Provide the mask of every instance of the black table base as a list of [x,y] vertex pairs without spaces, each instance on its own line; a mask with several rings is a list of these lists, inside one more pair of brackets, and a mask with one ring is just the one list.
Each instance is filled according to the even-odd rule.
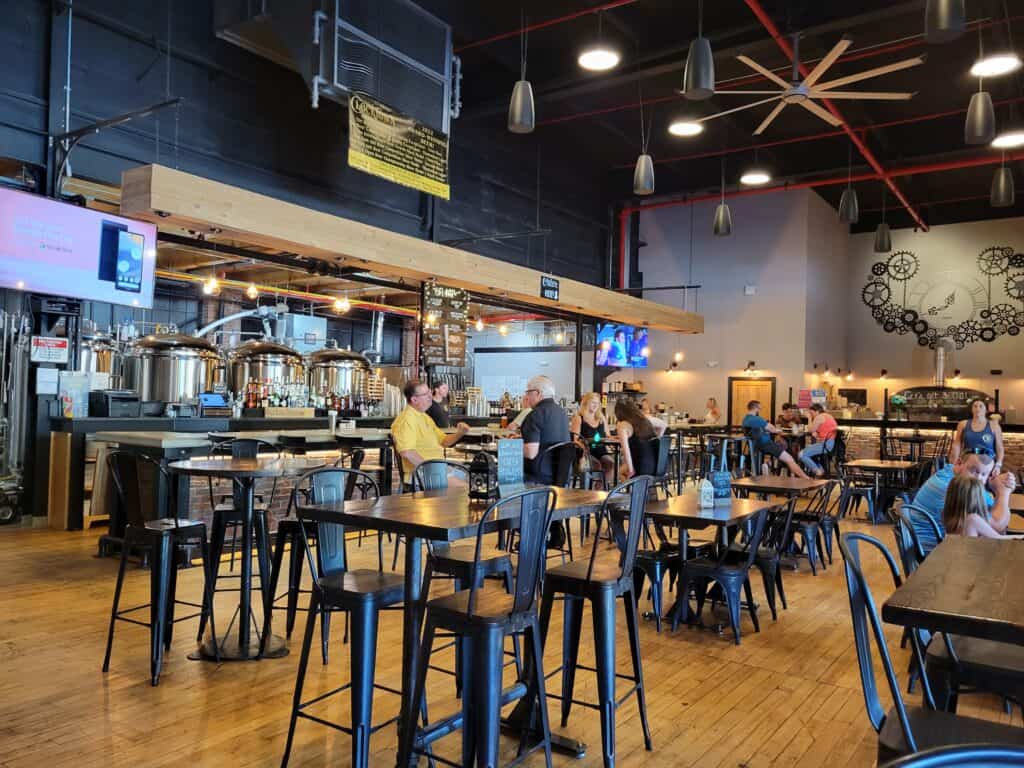
[[[243,649],[239,644],[237,634],[233,632],[216,640],[219,647],[219,656],[221,661],[237,661],[254,660],[260,658],[281,658],[289,655],[289,650],[283,637],[272,635],[267,639],[266,646],[262,654],[260,652],[260,640],[256,638],[250,639],[247,649]],[[188,656],[189,659],[207,661],[216,659],[218,655],[215,651],[213,638],[208,638],[199,648]]]

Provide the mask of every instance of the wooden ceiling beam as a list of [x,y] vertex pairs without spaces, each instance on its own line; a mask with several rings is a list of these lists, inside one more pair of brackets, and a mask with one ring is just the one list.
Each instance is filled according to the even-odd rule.
[[625,295],[560,276],[560,302],[540,298],[540,280],[542,272],[335,216],[162,166],[147,165],[123,173],[121,209],[123,215],[149,220],[161,226],[178,226],[201,231],[215,226],[224,236],[246,244],[295,253],[337,264],[418,280],[436,279],[444,284],[494,296],[497,303],[501,298],[627,324],[685,333],[703,333],[703,316],[669,306]]

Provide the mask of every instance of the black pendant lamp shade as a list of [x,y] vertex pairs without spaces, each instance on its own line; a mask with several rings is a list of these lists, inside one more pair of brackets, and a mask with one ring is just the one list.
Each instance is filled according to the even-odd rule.
[[1004,164],[997,168],[992,183],[990,193],[990,203],[992,207],[999,208],[1012,207],[1015,203],[1015,184],[1011,168]]
[[859,219],[859,203],[856,191],[852,186],[852,148],[848,148],[848,185],[842,194],[839,206],[839,218],[842,223],[851,224],[857,223]]
[[715,212],[713,224],[713,235],[722,237],[731,235],[732,227],[731,211],[725,200],[725,162],[723,157],[721,165],[722,169],[721,176],[721,202],[717,207]]
[[994,140],[996,133],[996,122],[993,102],[990,94],[986,91],[979,91],[972,95],[966,115],[964,133],[964,140],[967,145],[988,145]]
[[509,105],[507,127],[509,132],[519,134],[528,134],[533,132],[535,127],[535,119],[534,98],[531,84],[526,78],[526,63],[527,35],[524,15],[522,26],[524,30],[521,37],[521,79],[515,83]]
[[702,35],[703,2],[699,2],[698,11],[699,15],[698,28],[698,36],[691,42],[684,70],[682,93],[688,100],[704,100],[709,98],[714,94],[715,76],[714,61],[710,41]]
[[927,0],[925,14],[925,39],[930,44],[941,44],[954,40],[963,34],[966,28],[966,19],[965,0]]
[[634,173],[633,186],[633,193],[639,195],[650,195],[654,193],[655,189],[655,182],[653,162],[651,155],[646,153],[642,153],[637,160]]
[[883,185],[882,220],[876,228],[874,246],[874,253],[887,253],[892,250],[892,246],[890,229],[885,220],[886,206],[886,189]]

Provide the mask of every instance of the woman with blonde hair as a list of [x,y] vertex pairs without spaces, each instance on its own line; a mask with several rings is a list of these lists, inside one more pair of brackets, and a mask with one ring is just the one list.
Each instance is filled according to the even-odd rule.
[[712,397],[708,397],[706,404],[706,412],[703,421],[704,424],[713,425],[719,424],[721,419],[721,412],[718,406],[716,398]]
[[578,443],[588,451],[591,456],[599,461],[605,476],[606,484],[614,482],[614,461],[607,447],[600,442],[610,435],[606,417],[601,407],[601,397],[595,392],[588,392],[581,399],[579,409],[570,422],[570,432]]
[[957,534],[969,537],[978,537],[1000,539],[1018,539],[1022,536],[1001,534],[989,523],[990,515],[983,484],[980,480],[969,475],[955,475],[950,482],[946,494],[943,509],[943,526],[948,534]]

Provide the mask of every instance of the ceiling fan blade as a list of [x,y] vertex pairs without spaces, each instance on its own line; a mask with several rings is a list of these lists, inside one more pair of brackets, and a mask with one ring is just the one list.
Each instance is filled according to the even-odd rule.
[[804,84],[809,87],[818,81],[824,74],[846,50],[852,42],[852,39],[848,37],[843,37],[817,64],[804,80]]
[[853,99],[876,100],[889,100],[893,101],[908,100],[912,99],[917,93],[905,92],[867,92],[845,91],[819,91],[816,89],[810,92],[811,98],[826,99]]
[[782,95],[777,95],[770,98],[760,100],[724,111],[700,118],[694,122],[701,123],[724,116],[765,104],[780,99]]
[[834,116],[830,112],[814,102],[810,100],[805,100],[797,103],[821,119],[827,122],[834,127],[838,127],[842,125],[842,120]]
[[743,91],[723,90],[714,92],[714,96],[725,95],[755,95],[766,96],[773,95],[782,96],[782,91],[749,91],[745,90]]
[[741,62],[781,87],[787,89],[791,87],[791,84],[770,70],[762,66],[745,55],[740,55],[735,58]]
[[897,71],[914,67],[923,63],[926,59],[925,55],[912,58],[875,68],[827,82],[815,85],[815,90],[826,90],[850,84]]
[[786,106],[786,102],[780,101],[771,111],[754,132],[754,135],[759,135],[764,132],[779,114]]

